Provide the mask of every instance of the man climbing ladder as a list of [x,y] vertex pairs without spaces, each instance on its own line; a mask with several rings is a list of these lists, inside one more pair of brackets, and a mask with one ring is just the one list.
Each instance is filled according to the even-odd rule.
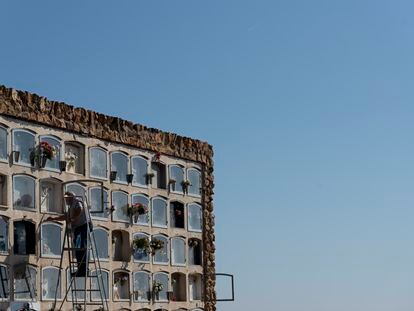
[[92,224],[89,218],[89,214],[86,210],[84,203],[79,199],[75,195],[73,192],[66,192],[64,197],[66,205],[68,206],[67,215],[65,215],[54,217],[50,217],[46,220],[57,221],[67,221],[66,226],[70,225],[73,232],[73,244],[76,248],[75,252],[75,256],[78,264],[77,269],[73,277],[85,277],[87,268],[86,257],[88,230],[88,226],[90,231],[94,230],[93,229]]
[[[60,272],[64,269],[64,258],[67,258],[69,263],[70,281],[67,286],[65,295],[63,299],[60,303],[60,307],[56,309],[57,297],[56,293],[52,310],[62,310],[64,303],[68,297],[68,293],[71,292],[72,310],[88,310],[86,306],[94,306],[95,310],[98,305],[98,310],[109,311],[107,298],[107,292],[101,271],[100,263],[90,214],[90,209],[85,195],[76,196],[73,192],[67,191],[64,196],[66,207],[66,211],[65,215],[54,217],[50,217],[46,220],[61,221],[66,221],[66,225],[65,234],[60,261]],[[93,292],[99,293],[98,297],[92,298],[89,302],[87,293]],[[57,289],[61,283],[61,272],[57,281]],[[102,211],[104,206],[103,197],[103,190],[101,190],[102,207]],[[87,289],[88,280],[90,280],[91,289]],[[83,182],[97,182],[92,180],[83,180]],[[77,282],[77,280],[81,281],[83,285]],[[67,257],[65,256],[66,251]]]

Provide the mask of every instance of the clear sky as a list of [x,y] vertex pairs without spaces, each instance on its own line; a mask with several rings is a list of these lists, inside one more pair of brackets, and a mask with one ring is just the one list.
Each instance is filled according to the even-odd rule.
[[414,39],[413,1],[316,0],[310,1],[210,0],[134,1],[4,1],[1,6],[0,30],[0,83],[154,127],[209,141],[215,148],[215,195],[217,246],[217,271],[236,274],[236,302],[219,304],[218,311],[280,310],[288,311],[412,311],[414,306]]

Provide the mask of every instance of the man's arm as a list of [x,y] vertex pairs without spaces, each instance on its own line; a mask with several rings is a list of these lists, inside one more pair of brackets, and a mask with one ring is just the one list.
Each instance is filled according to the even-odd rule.
[[53,217],[49,217],[45,220],[48,221],[62,221],[66,220],[66,215],[63,215],[59,216]]
[[47,218],[46,220],[55,221],[62,221],[66,220],[67,222],[71,222],[75,220],[75,219],[79,217],[82,211],[82,206],[78,201],[77,203],[73,205],[70,207],[69,208],[67,212],[68,214],[68,218],[65,214],[60,216],[52,217]]

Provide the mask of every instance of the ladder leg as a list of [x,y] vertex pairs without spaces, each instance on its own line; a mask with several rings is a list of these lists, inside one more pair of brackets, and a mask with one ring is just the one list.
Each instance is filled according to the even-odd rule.
[[74,255],[72,251],[72,250],[76,248],[76,244],[74,247],[74,240],[73,242],[75,235],[73,231],[70,233],[72,233],[70,237],[68,237],[69,241],[69,245],[71,245],[71,246],[68,253],[69,257],[69,267],[70,275],[71,283],[70,281],[71,286],[67,290],[71,289],[72,309],[75,311],[78,304],[77,300],[78,298],[77,285],[77,281],[75,276],[74,275],[75,273],[73,269],[74,268],[73,263],[74,263],[73,256],[75,255],[76,257],[76,249]]
[[107,298],[106,296],[105,285],[103,278],[103,274],[101,269],[99,257],[97,250],[95,237],[93,231],[91,231],[89,236],[91,241],[92,251],[93,260],[95,272],[97,276],[96,280],[100,296],[100,297],[104,310],[109,310]]
[[89,245],[88,241],[89,229],[89,223],[87,223],[86,226],[86,232],[85,237],[84,237],[86,241],[83,241],[82,245],[86,250],[85,255],[84,253],[85,260],[84,265],[85,263],[85,268],[84,287],[84,310],[86,310],[86,303],[88,298],[87,295],[87,282],[89,271]]
[[64,256],[64,251],[66,243],[67,235],[67,231],[68,229],[66,224],[65,229],[65,233],[62,245],[61,255],[60,259],[59,268],[59,273],[56,286],[54,301],[52,307],[53,311],[56,307],[57,299],[57,295],[58,289],[60,285],[61,281],[62,269],[63,260]]
[[[72,278],[72,254],[70,249],[71,249],[73,245],[71,228],[69,226],[67,222],[65,233],[65,236],[63,245],[62,249],[62,253],[60,261],[60,272],[59,279],[61,278],[63,259],[64,257],[65,245],[67,245],[67,249],[69,249],[68,253],[69,267],[69,272],[71,276],[70,281],[68,285],[63,299],[58,310],[62,310],[63,305],[65,301],[67,298],[69,292],[72,288],[72,283],[73,285],[74,278]],[[65,269],[64,273],[67,279],[67,272]],[[72,293],[72,302],[77,298],[74,298]],[[75,304],[72,303],[73,308]],[[76,289],[76,283],[74,286],[75,286]],[[55,296],[56,298],[56,294],[55,292]]]

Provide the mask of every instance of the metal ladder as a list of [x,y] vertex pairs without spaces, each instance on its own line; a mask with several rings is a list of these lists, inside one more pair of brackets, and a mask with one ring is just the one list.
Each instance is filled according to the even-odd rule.
[[[63,260],[65,252],[67,252],[69,261],[69,266],[70,282],[67,287],[65,295],[60,304],[59,308],[56,308],[57,300],[57,290],[55,293],[55,297],[52,310],[62,310],[63,304],[67,300],[69,292],[71,292],[72,310],[74,311],[87,310],[87,306],[96,306],[95,310],[105,311],[109,311],[108,303],[104,286],[104,282],[97,249],[89,207],[84,201],[82,196],[75,196],[73,200],[78,200],[79,203],[83,205],[87,220],[87,240],[86,247],[79,248],[74,245],[73,238],[74,234],[70,222],[68,221],[69,213],[65,213],[67,218],[63,245],[61,254],[59,271],[62,271]],[[77,251],[84,251],[84,255],[81,261],[86,264],[86,274],[84,278],[83,288],[77,289],[77,284],[76,280],[79,266],[74,253]],[[99,293],[99,299],[94,300],[92,296],[87,293]],[[60,283],[61,273],[59,273],[57,284],[57,289]],[[88,279],[91,288],[87,289]],[[92,289],[92,280],[95,280],[94,287]],[[92,265],[93,273],[89,266]]]

